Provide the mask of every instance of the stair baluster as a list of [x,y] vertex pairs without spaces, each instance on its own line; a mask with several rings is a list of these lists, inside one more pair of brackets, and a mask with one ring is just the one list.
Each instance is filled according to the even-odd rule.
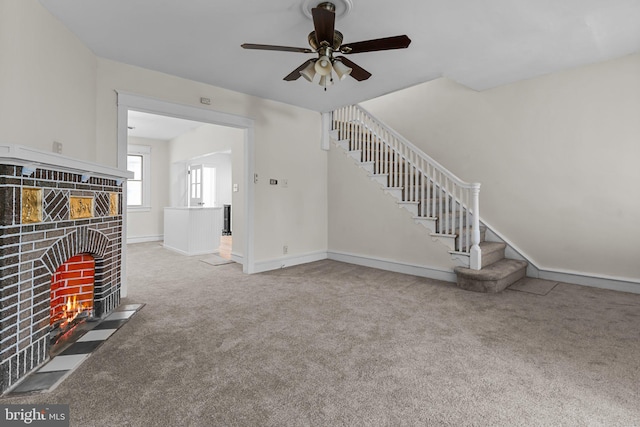
[[[468,254],[470,269],[481,269],[482,252],[480,247],[479,198],[480,184],[464,182],[382,122],[375,118],[358,104],[341,108],[333,112],[333,124],[340,140],[349,140],[350,151],[360,150],[360,158],[362,162],[373,163],[372,174],[377,175],[387,175],[386,186],[390,189],[401,189],[401,202],[417,204],[417,218],[432,219],[437,218],[434,238],[441,236],[456,236],[451,248],[455,253]],[[415,206],[409,207],[415,211]]]

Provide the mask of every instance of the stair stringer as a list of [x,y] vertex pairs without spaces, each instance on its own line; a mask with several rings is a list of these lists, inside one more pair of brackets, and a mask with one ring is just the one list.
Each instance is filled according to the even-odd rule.
[[420,217],[418,214],[418,202],[412,202],[402,201],[402,187],[391,187],[385,186],[383,180],[386,175],[378,175],[374,174],[373,165],[376,162],[365,162],[361,161],[362,155],[362,150],[350,150],[350,139],[338,139],[338,130],[331,130],[329,135],[335,146],[341,148],[347,156],[353,160],[359,168],[365,171],[371,180],[381,186],[383,191],[393,197],[400,208],[407,210],[412,216],[415,223],[421,225],[427,229],[432,240],[438,242],[447,248],[455,265],[468,268],[470,264],[470,254],[465,252],[459,252],[455,250],[455,246],[457,235],[436,233],[438,217]]
[[[341,255],[349,255],[347,262],[424,277],[436,278],[454,284],[456,280],[454,269],[456,265],[442,245],[432,240],[429,235],[430,231],[418,224],[414,223],[412,215],[405,209],[399,209],[395,199],[386,194],[376,183],[372,184],[367,173],[363,173],[344,151],[336,148],[332,141],[328,155],[329,159],[328,169],[330,173],[328,179],[331,190],[329,197],[329,253],[338,255],[337,260],[342,260]],[[407,267],[397,269],[386,262]]]

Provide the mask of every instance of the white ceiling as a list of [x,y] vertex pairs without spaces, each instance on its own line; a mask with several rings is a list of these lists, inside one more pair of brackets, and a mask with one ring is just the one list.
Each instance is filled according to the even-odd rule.
[[128,135],[134,137],[146,138],[162,140],[171,140],[205,124],[204,123],[182,119],[166,116],[129,110],[128,115]]
[[242,42],[307,47],[307,35],[313,28],[312,21],[302,12],[304,0],[247,0],[239,1],[191,0],[169,1],[145,0],[39,0],[43,5],[72,31],[98,56],[222,87],[319,111],[328,111],[336,107],[366,100],[403,88],[444,76],[477,90],[481,90],[563,69],[609,59],[640,51],[640,0],[367,0],[355,0],[349,13],[337,19],[335,27],[343,33],[345,43],[396,35],[406,34],[413,40],[408,49],[355,54],[348,57],[374,75],[368,80],[359,83],[350,77],[325,91],[301,78],[293,82],[284,82],[282,78],[314,55],[287,52],[244,50],[240,46]]

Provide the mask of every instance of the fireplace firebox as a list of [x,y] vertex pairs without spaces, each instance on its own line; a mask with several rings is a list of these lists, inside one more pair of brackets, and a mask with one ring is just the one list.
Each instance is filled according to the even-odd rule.
[[50,306],[50,343],[53,347],[60,342],[62,338],[71,333],[76,326],[85,320],[93,318],[93,311],[95,260],[90,254],[80,254],[70,258],[61,265],[52,276]]

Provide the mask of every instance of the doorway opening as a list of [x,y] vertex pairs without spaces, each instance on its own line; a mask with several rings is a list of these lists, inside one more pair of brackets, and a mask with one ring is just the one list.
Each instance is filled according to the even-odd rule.
[[[232,248],[228,253],[235,261],[241,263],[245,273],[254,273],[253,210],[254,140],[254,122],[250,119],[225,113],[195,107],[172,103],[142,96],[125,93],[118,93],[118,168],[127,169],[128,142],[128,117],[130,111],[153,114],[223,127],[229,130],[239,132],[241,142],[236,145],[240,153],[237,168],[231,168],[235,171],[231,188],[234,221],[231,221],[233,228]],[[176,168],[175,164],[171,164],[166,167],[165,175],[173,175],[172,171]],[[173,197],[179,197],[180,190],[176,193],[172,190],[170,204],[174,203]],[[126,284],[123,284],[123,296],[126,295]],[[186,185],[181,187],[186,196]],[[180,185],[170,181],[169,186]],[[126,259],[125,252],[121,259]],[[122,252],[126,251],[125,244]],[[125,211],[125,220],[128,219]],[[221,205],[227,204],[220,201]]]
[[[242,207],[238,197],[238,182],[242,180],[242,149],[244,137],[242,130],[223,126],[130,110],[128,114],[128,170],[134,173],[134,178],[127,184],[127,243],[163,241],[166,248],[188,255],[197,255],[220,252],[221,236],[232,236],[231,224],[242,226]],[[206,210],[199,213],[174,212],[185,208]],[[225,237],[225,245],[233,245],[232,239]],[[183,222],[193,222],[182,231]],[[236,216],[235,220],[231,222],[231,211]],[[209,242],[205,241],[210,233],[212,237]],[[232,248],[229,254],[231,260]]]

